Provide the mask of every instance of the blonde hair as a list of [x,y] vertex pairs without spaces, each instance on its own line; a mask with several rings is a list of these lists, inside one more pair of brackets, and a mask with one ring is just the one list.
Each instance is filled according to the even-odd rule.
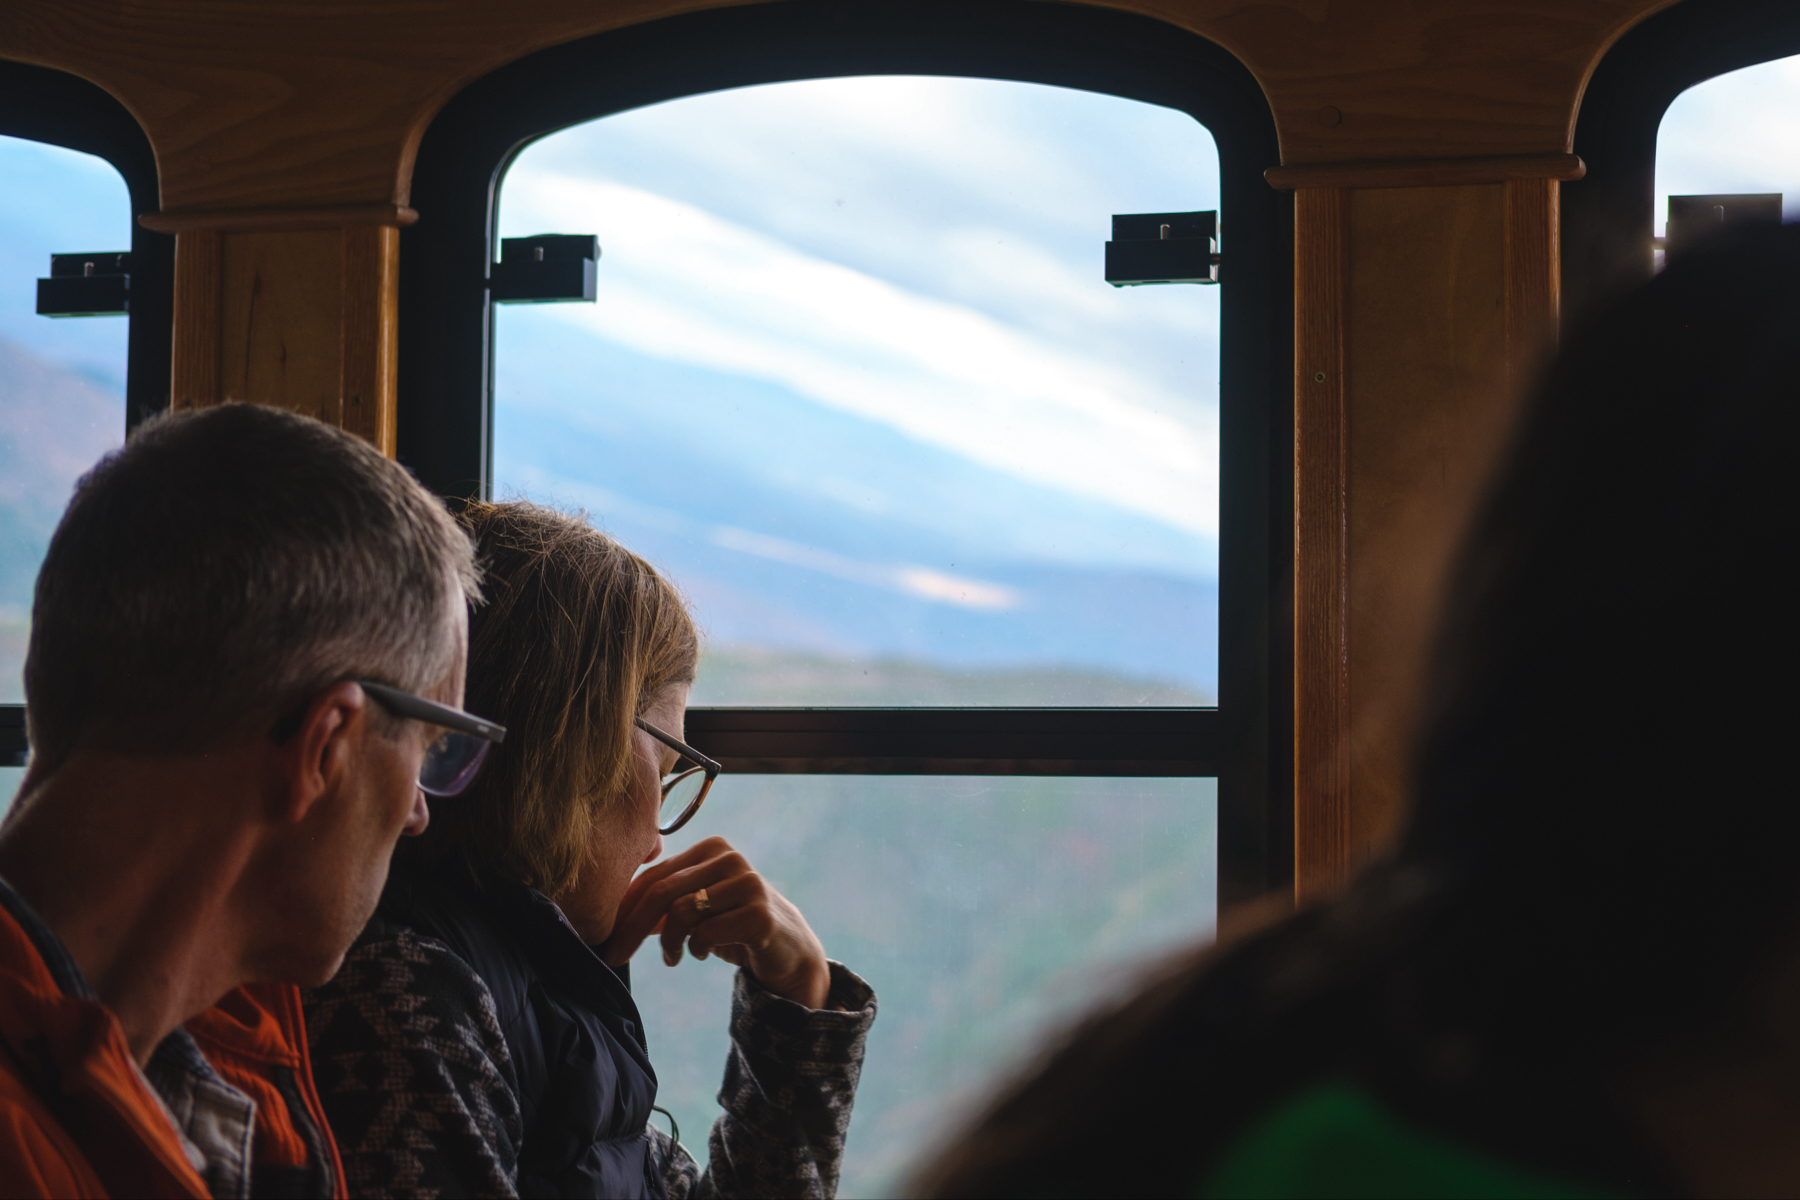
[[587,853],[594,823],[610,800],[623,794],[629,776],[635,719],[664,687],[693,680],[698,658],[698,635],[681,595],[651,565],[578,517],[520,501],[505,504],[471,503],[458,519],[475,539],[489,601],[471,616],[466,706],[508,727],[507,741],[493,749],[475,782],[464,795],[437,805],[422,849],[434,860],[457,859],[472,871],[488,864],[556,899],[574,885]]

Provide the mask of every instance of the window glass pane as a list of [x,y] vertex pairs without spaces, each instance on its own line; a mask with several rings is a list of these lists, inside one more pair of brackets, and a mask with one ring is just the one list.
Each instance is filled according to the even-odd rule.
[[1004,704],[1212,704],[1216,679],[1218,287],[1187,285],[1111,288],[1103,277],[1112,214],[1217,209],[1218,157],[1209,133],[1184,113],[1098,94],[987,80],[867,77],[788,83],[692,97],[595,121],[535,142],[507,173],[499,216],[503,238],[551,232],[599,235],[598,303],[500,305],[496,316],[496,493],[588,509],[598,522],[669,572],[690,594],[709,638],[695,703]]
[[[50,319],[36,315],[36,279],[49,273],[50,254],[129,250],[132,211],[125,184],[112,166],[98,158],[30,141],[0,137],[0,704],[23,701],[21,677],[34,581],[51,533],[77,478],[104,452],[123,443],[127,321],[119,318]],[[17,781],[0,772],[0,797],[9,801]]]
[[24,774],[24,769],[16,767],[0,767],[0,818],[4,817],[16,795]]
[[1800,219],[1800,83],[1800,55],[1759,64],[1710,79],[1681,94],[1669,107],[1660,125],[1657,141],[1655,235],[1665,236],[1670,196],[1706,196],[1779,193],[1783,220]]
[[[706,836],[722,835],[803,911],[830,955],[869,981],[881,1001],[855,1106],[841,1196],[891,1195],[901,1176],[1024,1052],[1099,996],[1116,994],[1148,955],[1213,935],[1216,899],[1215,780],[961,777],[728,776],[723,775],[692,825],[668,839],[671,854]],[[660,1084],[659,1103],[676,1113],[686,1145],[703,1159],[726,1055],[731,966],[715,960],[666,969],[653,942],[634,959],[632,979]]]

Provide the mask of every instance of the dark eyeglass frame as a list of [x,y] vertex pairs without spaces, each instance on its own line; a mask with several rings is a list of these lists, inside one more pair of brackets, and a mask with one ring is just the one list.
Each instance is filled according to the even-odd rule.
[[490,744],[502,744],[506,734],[505,727],[461,710],[437,703],[395,687],[368,679],[356,679],[358,685],[396,715],[413,718],[473,737]]
[[[440,797],[454,796],[464,790],[473,779],[491,746],[502,743],[506,735],[505,727],[474,715],[375,680],[358,678],[354,680],[364,692],[395,715],[420,721],[443,728],[451,733],[480,743],[472,755],[461,766],[447,786],[427,785],[421,777],[418,786],[429,795]],[[284,743],[297,732],[307,710],[305,704],[279,722],[269,732],[277,745]],[[421,776],[429,768],[433,757],[429,753],[421,768]]]
[[659,833],[666,836],[678,831],[696,815],[722,770],[721,764],[639,717],[636,721],[636,726],[696,765],[685,771],[678,772],[661,785],[661,794],[665,800],[672,789],[697,772],[705,771],[705,778],[699,793],[672,822],[665,826],[659,826]]

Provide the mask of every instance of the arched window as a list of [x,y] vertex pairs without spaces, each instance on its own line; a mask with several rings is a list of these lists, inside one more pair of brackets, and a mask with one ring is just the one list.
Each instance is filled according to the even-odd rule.
[[[708,638],[691,702],[701,706],[1212,707],[1217,697],[1218,287],[1109,287],[1103,254],[1112,212],[1218,211],[1217,150],[1188,114],[1106,95],[1003,80],[861,75],[715,92],[606,117],[538,140],[513,159],[500,188],[500,239],[516,263],[546,230],[597,234],[596,303],[499,305],[494,323],[494,493],[588,508],[595,520],[671,575],[688,594]],[[704,818],[673,842],[724,834],[799,902],[832,952],[878,981],[885,1005],[918,1035],[875,1034],[844,1185],[852,1195],[891,1191],[891,1154],[936,1132],[915,1101],[963,1092],[1072,1011],[1115,970],[1212,927],[1216,902],[1216,789],[1212,778],[1024,778],[957,775],[726,774]],[[711,966],[671,974],[646,965],[633,976],[665,1085],[659,1097],[688,1129],[708,1124],[731,974]]]
[[[1291,201],[1260,178],[1278,160],[1267,105],[1243,66],[1206,41],[1143,17],[1057,4],[751,5],[674,18],[541,52],[480,81],[453,99],[422,140],[402,258],[399,457],[447,496],[514,494],[581,507],[688,587],[712,638],[687,733],[730,771],[692,836],[726,833],[809,912],[828,946],[876,982],[892,1022],[873,1038],[843,1185],[847,1193],[891,1188],[895,1169],[938,1132],[946,1101],[985,1078],[1137,954],[1207,929],[1217,908],[1291,878],[1291,631]],[[715,1020],[726,971],[635,972],[668,1103],[703,1129],[725,1033]],[[1111,289],[1102,278],[1112,215],[1216,210],[1221,285]],[[595,305],[493,304],[518,294],[507,261],[570,248],[524,240],[536,234],[596,234]]]
[[511,258],[539,248],[529,235],[566,230],[599,235],[595,303],[501,304],[494,315],[494,492],[581,506],[684,584],[709,635],[695,705],[1213,706],[1217,696],[1219,291],[1215,286],[1113,287],[1103,277],[1111,214],[1219,209],[1216,150],[1207,131],[1182,112],[1100,94],[1005,81],[864,75],[739,89],[647,106],[537,140],[508,167],[500,194],[500,236]]

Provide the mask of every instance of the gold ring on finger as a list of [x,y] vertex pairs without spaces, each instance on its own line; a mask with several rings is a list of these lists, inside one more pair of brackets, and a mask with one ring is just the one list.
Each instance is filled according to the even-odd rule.
[[694,894],[695,910],[699,912],[706,912],[712,905],[706,890],[703,886]]

